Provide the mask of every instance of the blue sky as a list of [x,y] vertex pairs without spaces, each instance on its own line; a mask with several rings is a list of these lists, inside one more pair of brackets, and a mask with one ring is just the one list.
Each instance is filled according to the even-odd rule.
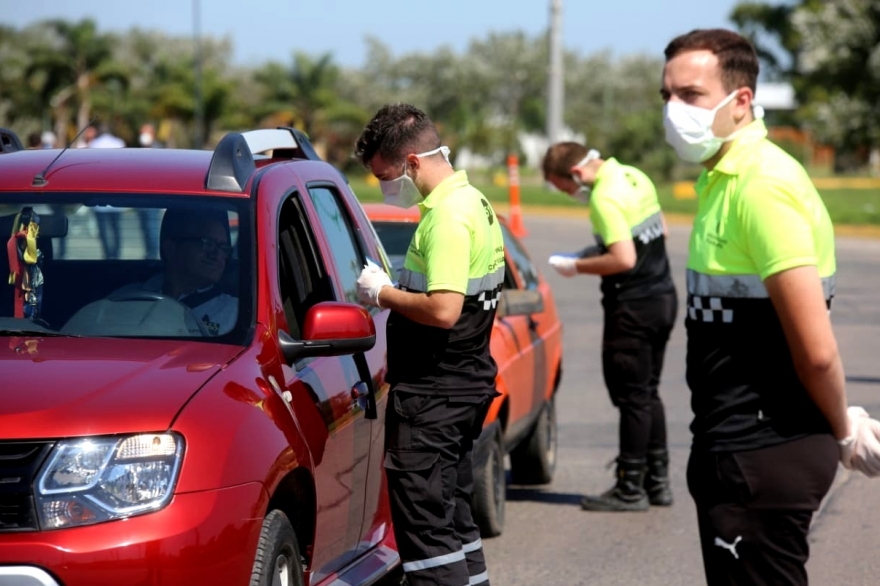
[[[19,27],[47,18],[75,20],[91,16],[103,31],[124,31],[134,27],[161,30],[169,35],[193,35],[193,5],[200,5],[202,34],[233,39],[235,63],[249,66],[272,59],[287,63],[295,49],[314,54],[332,53],[337,64],[356,67],[364,64],[366,34],[376,36],[397,56],[413,52],[427,52],[446,44],[461,54],[473,38],[484,38],[491,32],[524,31],[531,36],[538,35],[548,27],[550,0],[263,0],[252,2],[237,0],[148,0],[139,3],[126,0],[0,0],[0,22]],[[660,57],[667,42],[674,36],[697,27],[732,27],[728,17],[739,0],[563,0],[563,47],[584,56],[607,49],[617,56],[643,52]]]

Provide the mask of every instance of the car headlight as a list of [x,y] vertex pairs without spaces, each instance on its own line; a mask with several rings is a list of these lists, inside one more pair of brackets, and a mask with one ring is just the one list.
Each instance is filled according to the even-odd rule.
[[170,500],[180,467],[184,446],[183,438],[173,432],[128,436],[83,438],[57,442],[35,484],[35,495],[40,525],[43,529],[63,528],[97,523],[155,511],[164,507]]

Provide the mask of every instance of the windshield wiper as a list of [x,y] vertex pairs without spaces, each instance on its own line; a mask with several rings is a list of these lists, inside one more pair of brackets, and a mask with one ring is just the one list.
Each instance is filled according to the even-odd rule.
[[0,336],[23,336],[46,337],[67,337],[80,338],[80,335],[60,333],[49,330],[39,329],[0,329]]

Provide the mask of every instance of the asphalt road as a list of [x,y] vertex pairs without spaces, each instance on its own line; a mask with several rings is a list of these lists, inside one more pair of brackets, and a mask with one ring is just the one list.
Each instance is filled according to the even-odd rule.
[[[609,402],[600,371],[601,314],[597,278],[583,276],[567,279],[558,275],[545,262],[552,252],[575,250],[591,242],[589,220],[576,217],[564,218],[526,215],[523,222],[528,233],[523,239],[538,267],[552,284],[564,325],[564,373],[557,404],[559,424],[559,464],[553,484],[535,488],[509,487],[506,526],[503,536],[483,540],[491,581],[496,586],[612,586],[660,586],[704,584],[694,509],[685,484],[685,469],[690,440],[689,392],[684,379],[685,337],[683,322],[685,258],[689,226],[672,225],[669,243],[671,262],[680,297],[679,320],[670,341],[661,389],[667,410],[673,490],[676,502],[672,508],[653,508],[647,513],[586,513],[578,507],[581,494],[605,491],[613,481],[613,471],[605,467],[617,454],[617,412]],[[880,583],[880,479],[871,480],[841,468],[834,486],[815,519],[811,534],[812,554],[808,566],[812,585],[857,586]],[[850,404],[863,405],[874,417],[880,417],[880,294],[880,241],[854,238],[837,239],[838,280],[832,316],[847,375]]]

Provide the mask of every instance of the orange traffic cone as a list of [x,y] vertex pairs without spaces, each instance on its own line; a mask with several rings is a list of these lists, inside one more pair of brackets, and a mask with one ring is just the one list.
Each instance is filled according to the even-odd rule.
[[520,238],[525,237],[528,233],[523,223],[520,201],[518,158],[516,154],[510,153],[507,160],[508,170],[509,202],[509,227],[514,235]]

